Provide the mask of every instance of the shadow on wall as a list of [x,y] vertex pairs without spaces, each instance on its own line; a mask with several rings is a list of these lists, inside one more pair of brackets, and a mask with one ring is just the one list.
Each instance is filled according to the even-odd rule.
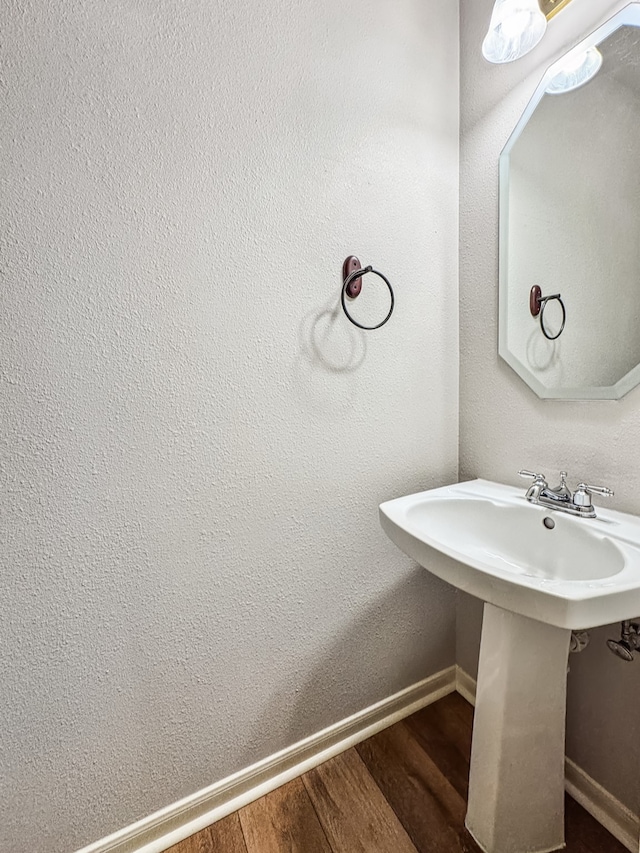
[[340,292],[323,306],[312,310],[303,317],[298,330],[299,352],[293,368],[295,381],[300,393],[306,397],[311,409],[323,415],[341,415],[353,408],[358,394],[357,371],[365,361],[367,350],[365,333],[353,326],[344,315],[340,303]]
[[[340,635],[327,635],[322,656],[314,660],[301,659],[294,673],[290,673],[286,682],[274,686],[270,697],[261,704],[264,710],[247,736],[244,746],[245,756],[254,756],[264,752],[266,742],[271,745],[269,754],[290,745],[371,705],[455,663],[455,617],[449,613],[451,608],[441,607],[435,620],[429,612],[434,600],[441,599],[454,590],[415,564],[413,569],[379,597],[375,604],[354,615]],[[424,606],[423,627],[418,635],[407,635],[403,625],[403,616],[420,606]],[[354,687],[362,682],[362,669],[372,669],[371,661],[379,664],[380,680],[373,679],[361,692],[354,692]],[[388,663],[392,660],[401,662],[390,683]],[[311,728],[309,720],[320,721]],[[349,607],[348,601],[336,606]]]
[[314,309],[305,316],[300,325],[299,334],[300,350],[304,357],[312,363],[319,364],[331,373],[349,373],[357,370],[365,359],[367,348],[364,332],[351,324],[343,314],[339,292],[336,298],[319,309]]

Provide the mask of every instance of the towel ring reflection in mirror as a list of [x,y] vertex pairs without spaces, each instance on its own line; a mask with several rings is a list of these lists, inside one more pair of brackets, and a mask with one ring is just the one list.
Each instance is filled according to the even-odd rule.
[[[549,340],[553,341],[560,337],[565,328],[566,318],[566,309],[561,297],[560,293],[543,297],[541,289],[538,285],[534,285],[531,289],[530,294],[530,312],[533,317],[539,316],[540,326],[543,335]],[[559,331],[553,335],[548,332],[544,322],[544,312],[549,301],[557,300],[560,306],[562,313],[562,321]]]

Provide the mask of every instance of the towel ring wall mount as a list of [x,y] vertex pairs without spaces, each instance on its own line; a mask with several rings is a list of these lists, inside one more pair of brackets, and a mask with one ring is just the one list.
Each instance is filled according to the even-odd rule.
[[[352,324],[363,330],[375,330],[386,324],[393,312],[395,302],[393,289],[388,279],[380,272],[376,270],[370,265],[363,269],[357,256],[348,256],[343,263],[343,284],[341,294],[341,302],[344,313]],[[369,273],[373,273],[384,281],[389,291],[390,299],[390,308],[384,319],[376,325],[368,326],[361,324],[352,317],[347,308],[347,299],[354,300],[360,295],[362,288],[362,278]]]

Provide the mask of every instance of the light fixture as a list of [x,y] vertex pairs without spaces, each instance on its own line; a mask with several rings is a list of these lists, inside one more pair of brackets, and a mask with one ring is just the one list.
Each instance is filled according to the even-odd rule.
[[562,65],[554,75],[544,91],[550,94],[562,94],[578,88],[592,79],[602,66],[603,58],[597,47],[593,46],[566,61]]
[[546,30],[547,20],[540,8],[538,0],[496,0],[493,10],[488,31],[482,45],[482,53],[487,60],[493,63],[506,63],[522,57],[536,46],[542,38]]
[[495,0],[489,28],[482,45],[482,51],[485,58],[492,63],[504,63],[513,61],[523,56],[535,47],[544,35],[548,20],[571,0]]

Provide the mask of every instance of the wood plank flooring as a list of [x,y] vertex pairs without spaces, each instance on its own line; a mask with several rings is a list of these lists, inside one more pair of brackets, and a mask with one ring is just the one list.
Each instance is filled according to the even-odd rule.
[[[169,853],[481,853],[464,827],[473,716],[473,708],[455,692],[314,769],[170,849]],[[573,800],[566,796],[566,853],[626,853],[626,849]]]

